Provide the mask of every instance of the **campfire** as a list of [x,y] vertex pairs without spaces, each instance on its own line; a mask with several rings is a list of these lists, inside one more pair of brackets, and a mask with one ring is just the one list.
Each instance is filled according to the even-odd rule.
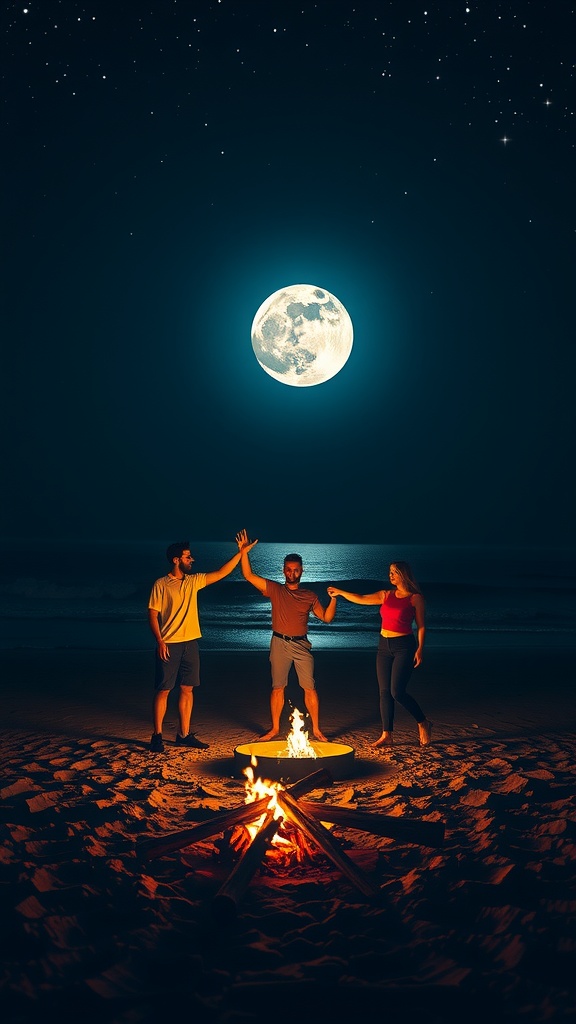
[[187,829],[162,837],[140,841],[140,856],[149,861],[211,837],[221,834],[237,857],[235,866],[212,900],[213,913],[221,920],[230,920],[236,916],[239,903],[255,873],[262,868],[266,859],[282,869],[296,862],[301,866],[307,859],[322,855],[369,900],[380,897],[380,887],[347,853],[329,827],[335,825],[431,847],[443,846],[445,826],[440,822],[414,821],[352,809],[348,807],[300,799],[313,791],[330,785],[333,780],[326,768],[321,768],[286,788],[281,783],[255,776],[253,764],[246,772],[246,796],[243,804]]
[[308,857],[313,857],[315,853],[314,846],[309,843],[301,829],[297,828],[285,815],[278,800],[278,795],[283,789],[281,784],[255,775],[256,757],[253,765],[244,769],[246,794],[245,801],[247,805],[268,798],[267,808],[257,819],[235,826],[230,837],[230,845],[237,851],[244,851],[251,843],[272,815],[272,819],[278,826],[264,855],[264,862],[272,863],[275,869],[279,867],[289,867],[302,862]]

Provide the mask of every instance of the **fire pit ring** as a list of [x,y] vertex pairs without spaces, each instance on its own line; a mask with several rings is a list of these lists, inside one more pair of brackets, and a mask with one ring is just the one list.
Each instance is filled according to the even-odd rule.
[[348,778],[352,770],[354,761],[354,748],[347,745],[331,742],[311,741],[310,745],[317,755],[316,757],[291,757],[286,755],[286,741],[278,738],[270,741],[257,741],[237,746],[234,751],[234,762],[238,775],[243,774],[244,769],[252,765],[252,758],[256,758],[255,775],[272,781],[287,782],[299,781],[318,769],[325,768],[335,780]]

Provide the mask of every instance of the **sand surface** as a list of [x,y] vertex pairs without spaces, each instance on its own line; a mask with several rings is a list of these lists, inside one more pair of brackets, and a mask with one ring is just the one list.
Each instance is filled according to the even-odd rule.
[[[328,831],[335,846],[376,891],[369,897],[318,847],[304,851],[299,861],[279,863],[269,855],[239,891],[225,920],[215,897],[243,860],[228,829],[162,856],[147,857],[150,841],[181,831],[246,803],[245,781],[234,759],[234,748],[253,740],[269,726],[267,653],[202,653],[202,684],[196,694],[192,728],[211,746],[202,752],[175,748],[176,707],[172,696],[164,728],[165,754],[149,753],[153,655],[147,652],[2,652],[2,771],[0,785],[2,960],[2,1020],[6,1022],[148,1022],[183,1013],[178,1019],[234,1024],[265,1021],[380,1019],[403,1023],[418,1016],[429,1022],[572,1020],[576,1015],[576,801],[574,651],[433,651],[415,675],[411,689],[434,724],[431,747],[420,748],[414,723],[399,709],[394,752],[381,754],[370,746],[379,733],[373,653],[317,651],[316,662],[322,728],[330,740],[353,747],[353,765],[347,777],[316,788],[304,798],[415,824],[441,823],[446,833],[442,847],[334,825]],[[287,696],[303,711],[299,687],[292,681]]]

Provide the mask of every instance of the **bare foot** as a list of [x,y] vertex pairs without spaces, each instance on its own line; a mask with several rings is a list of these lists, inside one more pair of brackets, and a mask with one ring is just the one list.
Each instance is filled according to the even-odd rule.
[[420,745],[425,746],[429,745],[431,741],[432,723],[426,719],[423,723],[418,723]]
[[264,742],[275,738],[280,735],[278,730],[271,729],[269,732],[259,737],[259,741]]
[[383,733],[378,740],[371,744],[372,748],[393,747],[393,737],[391,733]]
[[315,739],[322,742],[328,742],[327,737],[319,730],[313,733]]

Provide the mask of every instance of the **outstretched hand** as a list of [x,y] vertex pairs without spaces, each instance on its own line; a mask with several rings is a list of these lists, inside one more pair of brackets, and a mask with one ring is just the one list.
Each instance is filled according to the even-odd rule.
[[340,594],[340,590],[332,586],[328,586],[330,587],[327,587],[327,592],[330,597],[331,598],[338,597]]
[[248,552],[258,543],[258,539],[251,541],[249,540],[247,532],[244,528],[236,534],[236,541],[238,545],[239,550]]

